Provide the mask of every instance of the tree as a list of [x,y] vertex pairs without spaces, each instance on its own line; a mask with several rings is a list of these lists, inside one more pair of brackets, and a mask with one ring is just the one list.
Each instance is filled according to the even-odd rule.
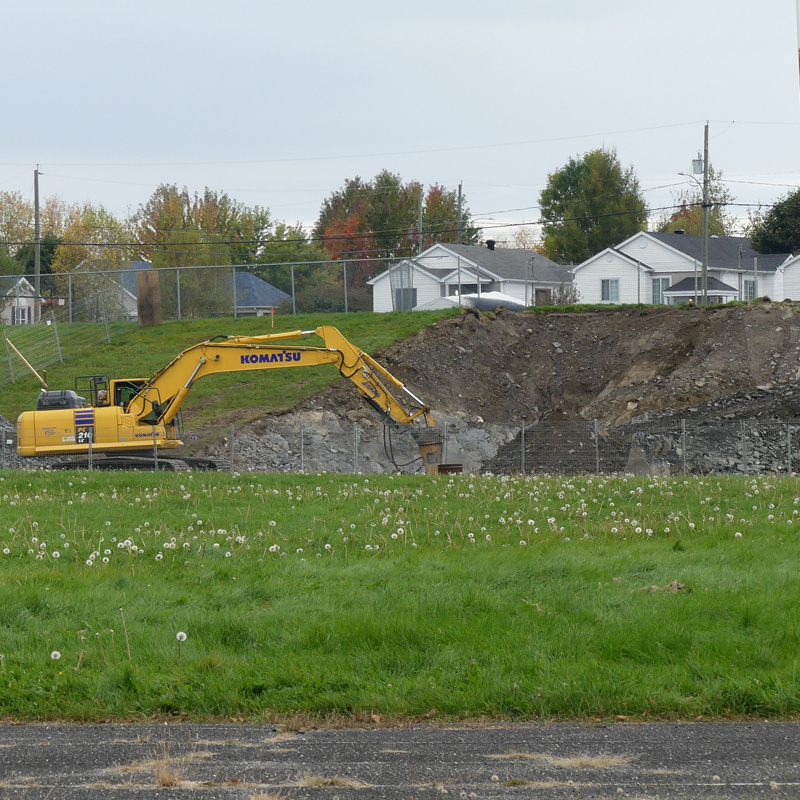
[[521,249],[532,250],[546,256],[544,248],[544,244],[540,235],[531,227],[527,225],[522,225],[516,228],[510,242],[514,248]]
[[[680,191],[675,199],[676,210],[665,214],[657,224],[656,230],[660,232],[673,232],[678,229],[692,235],[702,235],[703,199],[702,183],[697,183]],[[722,182],[722,171],[717,171],[709,164],[709,201],[712,205],[708,217],[709,235],[727,236],[735,233],[736,219],[726,211],[726,206],[735,200],[733,195]]]
[[614,150],[598,149],[586,153],[581,159],[571,158],[564,167],[549,175],[547,185],[540,195],[539,203],[543,225],[544,246],[548,257],[559,262],[581,262],[605,248],[614,245],[646,227],[647,212],[633,168],[623,169]]
[[[57,250],[62,241],[61,237],[48,233],[42,236],[40,246],[40,275],[42,276],[41,285],[42,294],[46,296],[50,294],[53,289],[53,283],[49,276],[53,274],[52,265]],[[22,246],[17,252],[15,260],[19,267],[20,274],[33,275],[35,271],[35,243],[29,243]]]
[[177,267],[200,267],[256,263],[268,238],[270,230],[270,211],[259,206],[248,207],[224,193],[207,188],[201,193],[190,193],[186,187],[180,189],[175,185],[161,184],[146,203],[142,204],[132,218],[135,239],[139,246],[140,258],[151,262],[155,268],[174,268],[160,279],[162,308],[165,315],[176,314],[179,301],[181,316],[207,316],[221,313],[232,306],[233,283],[230,270],[186,270],[178,274]]
[[256,274],[264,280],[288,293],[292,291],[292,269],[285,264],[299,265],[294,269],[294,287],[297,292],[309,284],[328,283],[325,263],[330,257],[319,242],[310,239],[299,222],[293,225],[283,222],[276,222],[273,227],[268,239],[258,257],[259,265],[255,270]]
[[[346,180],[344,187],[325,199],[313,232],[332,259],[353,262],[351,274],[356,285],[362,284],[370,277],[383,269],[383,265],[371,259],[396,258],[413,255],[436,242],[454,242],[458,240],[458,194],[436,184],[425,190],[420,182],[403,183],[399,175],[384,170],[367,183],[359,177]],[[462,223],[461,242],[474,244],[478,239],[478,231],[472,224],[466,202],[462,197]],[[422,193],[422,242],[419,241],[419,201]]]
[[[123,314],[120,280],[107,274],[123,267],[124,263],[132,258],[128,225],[102,206],[85,203],[63,232],[52,258],[51,267],[52,275],[46,284],[63,297],[71,293],[72,311],[77,315],[85,316],[94,321],[120,318]],[[73,281],[61,276],[72,272],[91,273]]]
[[777,253],[790,253],[795,254],[800,252],[800,188],[790,193],[763,213],[758,212],[752,216],[749,232],[753,249],[762,254]]
[[[190,194],[187,188],[180,189],[175,185],[161,184],[148,201],[140,206],[132,219],[135,238],[140,247],[140,256],[158,266],[187,266],[191,264],[208,264],[211,257],[216,264],[242,264],[255,262],[268,238],[270,229],[270,211],[258,206],[248,207],[223,193],[206,188],[203,193]],[[188,246],[181,250],[184,238]],[[187,233],[183,239],[179,233]]]
[[4,274],[20,273],[16,256],[21,246],[28,241],[32,241],[34,229],[34,212],[33,205],[24,199],[19,191],[0,191],[0,271]]

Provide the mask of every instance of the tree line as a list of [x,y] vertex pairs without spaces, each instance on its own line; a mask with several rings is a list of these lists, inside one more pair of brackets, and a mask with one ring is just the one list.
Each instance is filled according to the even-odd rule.
[[[127,218],[121,219],[98,203],[69,204],[57,197],[46,197],[40,210],[41,235],[40,256],[43,287],[56,286],[45,278],[88,268],[99,271],[118,269],[128,261],[149,260],[156,268],[219,265],[249,265],[256,274],[286,292],[293,290],[303,306],[338,302],[345,273],[337,264],[345,260],[352,307],[370,307],[366,281],[386,268],[387,260],[411,256],[435,242],[478,244],[482,233],[473,221],[465,196],[439,184],[427,186],[384,170],[368,181],[355,176],[324,200],[312,231],[308,234],[301,225],[274,220],[266,207],[245,205],[223,191],[193,192],[173,184],[163,184]],[[700,184],[680,190],[669,207],[655,218],[649,209],[633,167],[623,167],[614,149],[599,148],[573,158],[551,174],[539,196],[540,225],[535,234],[522,227],[509,244],[533,248],[559,263],[578,263],[642,230],[702,232],[702,190]],[[19,192],[0,192],[0,274],[31,274],[34,270],[34,208]],[[795,252],[800,250],[800,193],[798,189],[770,208],[751,214],[748,232],[759,252]],[[709,231],[713,236],[734,234],[736,221],[728,209],[733,200],[720,172],[710,167]],[[291,275],[287,263],[306,264]]]

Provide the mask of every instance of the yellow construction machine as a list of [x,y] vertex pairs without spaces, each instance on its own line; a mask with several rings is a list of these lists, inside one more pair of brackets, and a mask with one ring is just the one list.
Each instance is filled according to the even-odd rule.
[[[35,411],[22,412],[17,421],[18,456],[73,456],[57,466],[85,466],[87,460],[97,468],[145,468],[154,462],[157,468],[218,468],[212,459],[170,459],[169,453],[183,445],[179,412],[197,379],[220,373],[333,365],[352,382],[365,401],[391,422],[410,426],[427,472],[436,473],[441,459],[442,439],[427,406],[375,360],[347,340],[335,327],[321,326],[312,330],[252,336],[218,337],[189,347],[149,379],[110,379],[106,374],[77,377],[74,390],[41,391]],[[320,336],[325,346],[284,344],[311,335]]]

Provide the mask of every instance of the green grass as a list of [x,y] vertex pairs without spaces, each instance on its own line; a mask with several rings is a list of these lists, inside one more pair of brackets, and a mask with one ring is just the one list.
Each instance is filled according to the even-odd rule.
[[[541,478],[289,475],[34,473],[0,472],[0,528],[0,715],[23,719],[120,719],[172,715],[211,720],[236,715],[255,721],[288,715],[480,718],[669,718],[792,717],[800,713],[800,583],[797,578],[800,501],[793,479],[716,478],[712,479]],[[178,651],[177,632],[188,634]]]
[[[256,335],[281,331],[310,330],[324,324],[338,327],[347,338],[370,354],[458,312],[456,311],[375,314],[369,313],[311,315],[277,315],[273,330],[269,318],[215,319],[169,321],[154,327],[140,328],[134,323],[114,323],[112,343],[97,344],[98,336],[86,334],[86,325],[76,326],[74,334],[69,324],[59,325],[59,335],[69,356],[64,363],[50,366],[47,371],[48,386],[53,389],[74,388],[75,378],[80,375],[107,374],[114,378],[149,377],[191,345],[221,335]],[[290,370],[254,375],[239,373],[217,375],[198,382],[185,405],[186,421],[195,426],[223,421],[233,411],[241,417],[254,418],[267,412],[287,409],[341,378],[334,367],[304,370]],[[13,421],[23,411],[33,409],[41,384],[19,364],[15,372],[19,379],[2,387],[0,394],[0,414]],[[307,344],[322,344],[321,340],[307,339]],[[81,337],[88,343],[81,346]]]

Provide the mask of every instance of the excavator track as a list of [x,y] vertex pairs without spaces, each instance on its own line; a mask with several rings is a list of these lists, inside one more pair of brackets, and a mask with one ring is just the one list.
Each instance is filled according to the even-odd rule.
[[50,470],[88,469],[106,471],[154,471],[177,472],[200,471],[230,471],[230,466],[224,459],[202,458],[189,458],[159,457],[157,461],[150,457],[123,455],[117,456],[111,455],[96,456],[90,460],[87,455],[64,459],[50,465]]

